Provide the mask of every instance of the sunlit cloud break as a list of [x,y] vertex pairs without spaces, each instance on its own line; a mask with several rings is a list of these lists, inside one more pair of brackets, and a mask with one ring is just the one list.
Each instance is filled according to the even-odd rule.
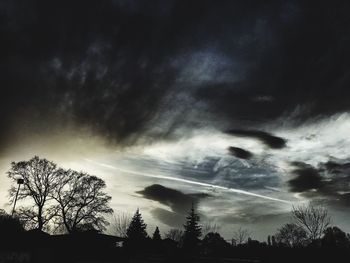
[[93,164],[107,168],[130,174],[138,175],[140,176],[154,178],[180,182],[206,187],[222,190],[245,195],[256,197],[268,200],[280,202],[288,204],[291,204],[292,202],[285,200],[255,193],[243,190],[232,188],[222,186],[218,185],[205,183],[176,177],[173,177],[155,174],[146,173],[135,171],[133,171],[121,168],[106,164],[98,162],[88,159],[83,159],[86,161]]

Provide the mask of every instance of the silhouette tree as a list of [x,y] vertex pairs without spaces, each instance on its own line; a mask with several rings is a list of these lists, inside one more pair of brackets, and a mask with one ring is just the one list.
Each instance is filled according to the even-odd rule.
[[306,244],[307,238],[307,234],[305,230],[301,227],[293,223],[287,223],[280,228],[275,236],[276,238],[277,243],[287,247],[300,247]]
[[71,170],[66,170],[60,169],[57,176],[61,182],[57,185],[52,196],[58,203],[57,208],[58,211],[56,219],[56,224],[60,225],[63,224],[68,233],[72,233],[78,230],[81,225],[87,225],[99,231],[103,231],[108,223],[103,215],[112,213],[113,211],[109,206],[110,197],[103,191],[106,186],[105,182],[101,179],[95,176],[88,175],[88,174]]
[[211,233],[206,234],[202,241],[201,246],[203,250],[204,254],[222,254],[224,250],[228,249],[230,247],[229,243],[228,243],[223,239],[219,233],[209,232]]
[[127,234],[128,242],[137,243],[142,242],[146,240],[148,236],[146,230],[147,225],[145,224],[139,211],[139,209],[137,209],[133,217],[127,230]]
[[252,233],[248,230],[240,227],[235,231],[233,233],[233,238],[236,245],[240,245],[246,242],[251,234]]
[[349,248],[350,246],[350,241],[347,236],[345,232],[342,231],[342,230],[335,226],[331,227],[329,227],[324,231],[324,235],[322,239],[322,245],[326,247],[333,248]]
[[[18,194],[18,200],[27,199],[31,199],[33,205],[19,209],[16,213],[22,219],[27,222],[27,224],[40,230],[55,216],[57,211],[51,208],[49,210],[47,207],[52,199],[51,196],[58,183],[57,172],[57,168],[56,164],[46,159],[40,159],[37,155],[28,161],[14,162],[11,163],[11,167],[7,174],[10,179],[15,183],[19,178],[23,179],[23,186],[21,190]],[[12,186],[9,191],[10,203],[14,201],[17,191],[16,187]]]
[[310,205],[306,206],[293,207],[292,211],[292,215],[297,225],[303,228],[306,232],[311,242],[313,242],[321,238],[325,229],[329,226],[330,222],[330,217],[327,210],[323,207],[317,207]]
[[185,231],[184,232],[183,244],[183,248],[190,250],[191,249],[195,249],[197,248],[200,241],[201,231],[201,227],[199,224],[200,219],[199,215],[195,213],[194,207],[192,204],[192,207],[187,217],[186,218],[187,220],[185,225],[184,226]]
[[208,221],[204,223],[202,227],[202,235],[205,236],[209,233],[215,233],[219,232],[220,228],[220,226],[213,222],[209,221]]
[[165,238],[167,238],[172,240],[178,243],[181,243],[183,238],[184,232],[180,229],[171,229],[165,234]]
[[132,218],[130,214],[126,213],[119,213],[121,214],[117,214],[113,215],[113,218],[111,224],[111,230],[113,234],[118,236],[121,237],[126,237],[127,235],[127,230],[130,224]]
[[153,234],[152,239],[152,240],[156,241],[160,241],[161,239],[160,231],[159,230],[158,226],[157,226]]

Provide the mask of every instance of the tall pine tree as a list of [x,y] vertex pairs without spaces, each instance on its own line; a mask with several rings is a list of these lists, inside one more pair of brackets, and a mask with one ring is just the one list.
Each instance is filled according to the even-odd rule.
[[192,207],[190,211],[188,216],[186,218],[186,223],[184,226],[185,230],[184,234],[183,247],[184,248],[188,250],[194,250],[198,247],[200,240],[201,234],[201,227],[199,224],[200,218],[198,214],[195,211],[193,204],[192,203]]

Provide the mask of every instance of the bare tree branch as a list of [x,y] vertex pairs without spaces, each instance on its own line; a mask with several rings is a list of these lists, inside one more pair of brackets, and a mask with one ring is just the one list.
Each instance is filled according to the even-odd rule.
[[308,234],[309,240],[314,241],[321,238],[323,234],[325,229],[329,226],[330,222],[330,217],[327,210],[323,207],[318,207],[310,205],[306,206],[293,207],[292,212],[293,217],[297,225],[303,228]]
[[66,170],[60,169],[57,176],[60,178],[60,182],[57,186],[52,197],[57,201],[59,213],[58,215],[59,219],[56,219],[56,224],[59,222],[65,226],[67,232],[71,233],[79,229],[80,226],[85,225],[89,225],[99,230],[104,230],[108,222],[102,215],[112,213],[113,211],[108,204],[111,199],[103,190],[106,186],[104,181],[101,179],[82,172],[78,172],[71,170]]
[[[31,226],[42,230],[45,225],[55,216],[55,210],[49,209],[45,209],[50,205],[49,203],[51,200],[50,196],[57,184],[57,176],[56,178],[57,168],[56,164],[46,159],[40,159],[37,155],[28,161],[14,162],[11,163],[11,167],[7,174],[10,179],[12,179],[13,183],[17,182],[17,179],[23,179],[23,186],[18,195],[18,200],[28,199],[32,199],[33,203],[32,207],[23,208],[16,212],[17,214],[24,213],[22,217],[28,217],[32,223],[36,222],[35,224],[31,224]],[[13,185],[9,191],[10,204],[13,202],[16,194],[16,189]],[[35,218],[35,222],[33,216]]]
[[127,230],[130,224],[132,217],[130,214],[126,213],[122,212],[124,213],[114,214],[113,216],[111,224],[111,230],[113,234],[118,236],[121,237],[126,237],[127,233]]
[[249,230],[239,227],[236,231],[233,232],[233,239],[237,245],[240,245],[246,242],[247,242],[248,238],[250,237],[251,233]]

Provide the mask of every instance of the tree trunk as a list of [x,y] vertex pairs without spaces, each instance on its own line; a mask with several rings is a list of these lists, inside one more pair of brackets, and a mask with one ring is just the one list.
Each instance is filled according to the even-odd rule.
[[38,230],[42,231],[43,227],[43,223],[42,212],[42,207],[39,207],[38,212]]

